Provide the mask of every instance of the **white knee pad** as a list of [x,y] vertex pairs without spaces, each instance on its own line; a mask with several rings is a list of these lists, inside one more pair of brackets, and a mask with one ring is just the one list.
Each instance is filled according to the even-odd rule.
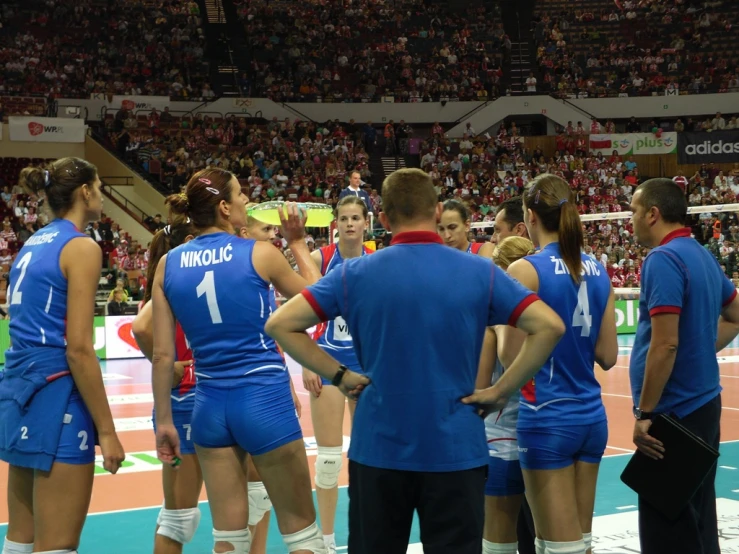
[[33,543],[27,544],[18,543],[11,541],[6,538],[4,541],[4,545],[3,547],[2,554],[33,554]]
[[536,554],[545,554],[545,542],[544,540],[537,537],[536,539],[535,537],[535,548]]
[[517,554],[518,548],[518,542],[508,543],[494,543],[483,539],[482,554]]
[[583,533],[583,541],[585,545],[586,552],[591,549],[592,543],[592,533]]
[[558,542],[544,541],[545,549],[545,554],[586,554],[584,541],[582,540],[567,542]]
[[[233,547],[233,549],[223,554],[249,554],[252,538],[251,533],[248,528],[243,530],[233,531],[223,531],[213,530],[213,537],[215,542],[225,542],[230,543]],[[213,554],[217,554],[214,550]]]
[[338,486],[339,476],[342,464],[342,447],[324,447],[318,446],[315,467],[316,472],[315,479],[316,486],[323,489],[331,489]]
[[201,513],[198,507],[193,508],[176,510],[168,510],[163,507],[158,515],[157,524],[159,527],[157,534],[168,538],[181,544],[185,544],[191,541],[198,527],[201,517]]
[[324,542],[322,533],[315,521],[313,524],[301,531],[288,535],[283,535],[283,539],[290,553],[302,550],[306,550],[315,554],[328,554],[327,548]]
[[248,482],[249,517],[248,524],[250,527],[258,524],[269,510],[271,510],[272,504],[263,482]]

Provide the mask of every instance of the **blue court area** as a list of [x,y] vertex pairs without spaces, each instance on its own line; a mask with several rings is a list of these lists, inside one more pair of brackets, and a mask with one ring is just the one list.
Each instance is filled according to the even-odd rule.
[[[597,495],[594,530],[594,545],[598,554],[615,553],[625,554],[639,552],[636,518],[636,495],[621,482],[619,476],[628,460],[630,455],[617,455],[604,459],[601,468]],[[89,516],[84,530],[80,553],[128,554],[132,552],[143,553],[152,551],[153,537],[158,509],[142,509],[138,510],[94,515]],[[739,553],[739,441],[722,444],[716,483],[719,511],[719,524],[722,534],[722,554]],[[211,552],[212,546],[209,509],[207,503],[201,503],[203,516],[201,525],[193,541],[183,550],[190,554]],[[336,535],[338,545],[347,545],[347,528],[348,496],[345,488],[340,490],[337,514]],[[268,554],[282,554],[286,552],[273,516],[268,545]],[[421,552],[420,537],[418,526],[414,525],[411,536],[409,552]],[[338,548],[339,552],[346,552],[346,546]]]

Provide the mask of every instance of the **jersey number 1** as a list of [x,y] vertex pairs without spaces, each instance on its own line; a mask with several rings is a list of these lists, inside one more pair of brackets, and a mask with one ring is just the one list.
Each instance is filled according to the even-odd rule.
[[218,305],[214,279],[214,272],[211,270],[206,272],[203,279],[197,287],[196,290],[198,299],[205,293],[206,300],[210,315],[213,324],[222,324],[222,319]]
[[578,292],[578,302],[572,318],[572,327],[581,327],[581,337],[589,337],[592,324],[592,317],[589,308],[589,301],[587,291],[587,284],[584,280],[580,286]]

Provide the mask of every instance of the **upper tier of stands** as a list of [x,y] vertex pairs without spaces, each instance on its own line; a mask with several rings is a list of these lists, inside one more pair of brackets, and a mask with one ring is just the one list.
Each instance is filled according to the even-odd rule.
[[438,100],[442,98],[458,98],[462,100],[491,99],[500,95],[499,84],[507,39],[499,16],[484,3],[470,12],[458,12],[453,4],[433,4],[419,0],[358,0],[351,3],[337,2],[273,2],[239,1],[238,12],[243,21],[248,44],[252,47],[253,62],[246,86],[250,96],[264,96],[283,101],[376,101],[389,96],[408,101]]
[[693,93],[739,91],[739,48],[736,37],[739,20],[739,3],[734,0],[715,0],[704,2],[685,0],[573,0],[537,0],[538,14],[533,23],[537,52],[537,61],[541,75],[536,91],[562,96],[583,95],[594,97],[664,94],[666,90],[682,94]]
[[59,0],[27,0],[23,2],[3,2],[0,6],[0,63],[5,67],[0,82],[0,92],[45,95],[54,98],[87,98],[93,93],[152,95],[169,95],[174,98],[197,98],[214,94],[204,82],[208,72],[204,54],[205,43],[201,27],[202,23],[197,2],[181,0],[127,0],[123,2],[99,2],[92,0],[63,1]]

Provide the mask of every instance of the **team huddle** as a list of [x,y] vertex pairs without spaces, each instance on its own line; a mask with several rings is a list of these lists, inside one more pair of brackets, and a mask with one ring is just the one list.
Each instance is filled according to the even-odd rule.
[[[145,299],[133,326],[137,342],[152,365],[156,448],[163,465],[163,505],[156,523],[155,554],[181,553],[200,525],[199,497],[204,482],[212,515],[213,554],[265,553],[267,523],[272,507],[288,553],[335,554],[334,524],[341,467],[344,409],[357,416],[350,452],[350,481],[370,483],[367,467],[428,475],[445,471],[465,473],[460,484],[486,500],[461,506],[460,532],[443,544],[429,542],[431,515],[417,504],[426,553],[589,554],[598,469],[608,438],[606,414],[594,368],[611,369],[618,355],[613,287],[604,268],[582,253],[583,230],[569,183],[551,174],[537,177],[522,196],[500,205],[495,222],[497,243],[470,244],[468,210],[458,201],[436,202],[431,182],[421,170],[400,170],[385,180],[383,224],[394,232],[393,247],[373,254],[363,245],[369,211],[361,197],[345,196],[335,208],[339,242],[310,253],[305,241],[305,213],[289,203],[279,231],[295,257],[297,273],[273,244],[275,229],[249,216],[249,204],[237,179],[228,171],[208,168],[192,176],[184,193],[168,197],[169,224],[153,236]],[[8,495],[10,520],[2,554],[76,554],[92,491],[95,444],[101,447],[105,469],[114,474],[126,456],[116,434],[92,340],[94,301],[101,265],[100,248],[80,230],[101,217],[102,199],[96,168],[81,159],[64,158],[43,169],[25,169],[20,181],[31,190],[44,190],[56,218],[24,245],[10,273],[10,348],[0,383],[0,458],[10,464]],[[370,365],[362,318],[373,319],[366,305],[354,300],[361,278],[372,279],[370,263],[392,274],[397,256],[415,257],[419,246],[436,249],[438,262],[459,267],[453,294],[467,294],[476,304],[446,334],[464,333],[469,348],[453,352],[448,360],[477,370],[442,377],[455,380],[459,395],[430,373],[424,377],[436,396],[428,399],[428,409],[449,410],[445,434],[458,436],[464,455],[436,451],[422,463],[423,445],[416,448],[374,415],[393,412],[405,382]],[[407,548],[411,520],[382,524],[389,516],[371,507],[373,491],[350,488],[350,554],[399,554]],[[284,360],[283,350],[301,364],[318,446],[315,468],[319,529],[300,421],[301,407]],[[381,328],[383,345],[406,332],[400,327]],[[425,415],[409,413],[401,428]],[[289,300],[279,309],[275,292]],[[430,319],[444,316],[424,306]],[[377,437],[369,442],[370,419]],[[424,230],[412,227],[425,217]],[[385,454],[389,462],[372,462]]]

